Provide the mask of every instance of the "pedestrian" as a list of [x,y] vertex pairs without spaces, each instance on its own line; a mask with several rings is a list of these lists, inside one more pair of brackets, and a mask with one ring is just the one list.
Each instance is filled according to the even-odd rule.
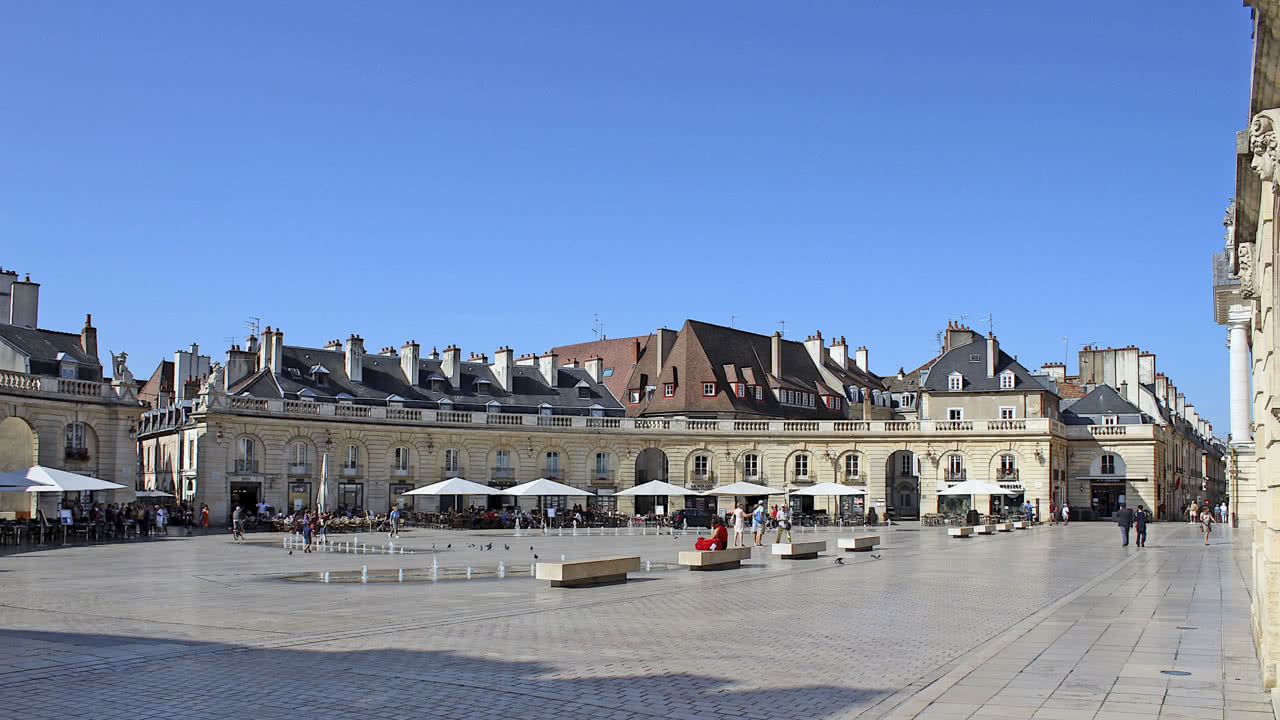
[[1197,507],[1194,502],[1189,504],[1188,509],[1189,524],[1195,525],[1198,521],[1197,511]]
[[1068,503],[1064,502],[1061,512],[1062,521],[1065,526],[1069,525],[1070,515],[1070,509]]
[[753,546],[762,546],[764,527],[766,514],[763,500],[758,502],[752,514]]
[[1055,525],[1057,518],[1057,508],[1055,503],[1051,501],[1049,508],[1049,525],[1051,526]]
[[202,534],[207,535],[209,523],[209,510],[207,504],[202,504],[200,514],[200,523],[202,530]]
[[791,530],[791,512],[788,505],[782,504],[778,510],[777,517],[777,531],[775,539],[775,543],[780,543],[782,535],[785,531],[788,543],[792,543]]
[[1121,545],[1127,547],[1129,543],[1130,528],[1132,524],[1133,518],[1132,514],[1122,503],[1115,514],[1116,523],[1120,527],[1123,541]]
[[390,538],[398,538],[398,527],[401,516],[399,506],[394,506],[389,518],[390,528],[388,534]]
[[744,546],[744,527],[746,514],[742,504],[736,504],[732,512],[734,532],[733,541],[733,546],[740,547]]
[[1034,507],[1028,500],[1024,506],[1024,513],[1028,526],[1034,525]]
[[1146,545],[1148,517],[1143,505],[1139,504],[1133,519],[1134,527],[1136,534],[1136,544],[1138,548],[1142,548]]
[[1212,530],[1212,526],[1215,520],[1206,503],[1204,510],[1200,516],[1200,520],[1204,532],[1205,542],[1205,546],[1209,545],[1209,537]]
[[304,547],[303,552],[308,553],[312,552],[312,519],[309,512],[304,515],[302,527],[304,542]]
[[238,505],[234,508],[232,517],[233,531],[233,539],[243,539],[243,509]]
[[1220,515],[1220,520],[1225,523],[1229,520],[1229,510],[1227,505],[1224,500],[1220,505],[1221,510]]
[[876,509],[873,505],[869,509],[865,518],[865,524],[874,527],[878,525],[879,520]]

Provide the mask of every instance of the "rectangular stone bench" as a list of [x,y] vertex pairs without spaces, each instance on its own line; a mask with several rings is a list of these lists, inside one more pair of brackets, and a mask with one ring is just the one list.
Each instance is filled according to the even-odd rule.
[[1031,524],[1024,520],[1020,521],[1014,521],[1012,526],[1016,529],[1031,529]]
[[856,536],[851,538],[838,538],[837,543],[838,548],[853,552],[864,552],[873,550],[876,544],[880,544],[880,536]]
[[954,527],[948,528],[948,535],[952,537],[968,538],[972,536],[973,532],[973,527]]
[[752,547],[736,547],[722,550],[708,551],[679,551],[679,564],[689,567],[691,571],[706,570],[717,570],[739,568],[742,560],[750,560],[752,553]]
[[995,525],[996,530],[1000,532],[1011,532],[1014,528],[1013,522],[1003,522]]
[[989,525],[977,525],[972,527],[975,534],[986,535],[994,534],[996,526],[988,524]]
[[828,545],[824,539],[820,541],[812,541],[785,543],[776,543],[772,545],[772,554],[783,559],[815,559],[820,552],[826,551]]
[[576,587],[622,583],[627,582],[627,573],[639,571],[641,567],[641,560],[639,556],[568,562],[540,562],[536,563],[535,578],[541,580],[551,580],[551,587]]

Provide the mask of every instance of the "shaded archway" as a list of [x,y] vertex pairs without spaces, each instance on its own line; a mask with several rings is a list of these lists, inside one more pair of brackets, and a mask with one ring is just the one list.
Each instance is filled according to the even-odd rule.
[[[11,416],[0,420],[0,472],[24,469],[35,465],[38,457],[37,435],[34,430],[24,419]],[[19,492],[0,493],[0,511],[21,513],[18,517],[25,517],[32,511],[31,494]]]
[[892,453],[886,461],[886,487],[887,505],[894,519],[918,519],[920,514],[920,490],[919,463],[915,453],[909,450],[900,450]]
[[[650,447],[643,450],[636,456],[635,471],[635,485],[640,485],[653,480],[669,481],[669,461],[667,455],[659,448]],[[635,496],[635,512],[640,515],[647,515],[655,510],[655,505],[662,505],[665,511],[669,511],[666,496]]]

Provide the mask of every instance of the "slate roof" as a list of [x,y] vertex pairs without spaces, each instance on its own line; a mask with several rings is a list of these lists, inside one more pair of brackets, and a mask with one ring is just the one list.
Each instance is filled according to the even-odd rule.
[[[237,381],[228,392],[268,398],[304,398],[330,402],[346,395],[357,404],[381,404],[392,399],[409,407],[437,407],[442,400],[447,400],[455,410],[483,410],[489,402],[496,401],[506,408],[532,410],[545,403],[557,408],[586,414],[595,404],[617,416],[622,409],[604,385],[593,382],[584,368],[559,367],[555,387],[548,387],[537,367],[517,365],[512,368],[512,392],[502,391],[488,364],[471,362],[461,362],[459,389],[446,386],[442,393],[431,390],[431,377],[444,377],[440,360],[423,359],[419,361],[419,384],[411,387],[402,369],[399,357],[368,354],[363,356],[362,381],[356,384],[346,375],[345,352],[286,345],[283,349],[280,374],[273,376],[264,370]],[[318,364],[328,371],[322,385],[314,379],[309,370]],[[490,385],[487,393],[476,392],[479,379]],[[579,397],[579,383],[587,383],[587,398]]]
[[[957,347],[943,354],[929,370],[925,386],[930,393],[956,392],[948,390],[948,377],[958,370],[964,377],[963,389],[958,392],[1017,392],[1042,391],[1047,390],[1029,371],[1001,349],[993,377],[988,377],[986,369],[987,343],[984,338],[972,343]],[[1015,381],[1013,389],[1001,389],[999,376],[1006,370],[1013,370]]]
[[1115,415],[1121,424],[1142,424],[1144,415],[1140,409],[1123,398],[1115,389],[1108,385],[1099,385],[1084,397],[1073,401],[1062,411],[1064,422],[1068,424],[1097,424],[1097,420],[1106,415]]
[[642,357],[653,335],[621,338],[614,338],[555,347],[550,350],[562,360],[578,360],[581,364],[595,355],[603,359],[604,376],[603,383],[620,403],[625,402],[628,381],[636,364],[634,360],[635,342],[639,342]]
[[58,375],[58,355],[64,353],[80,365],[90,367],[81,369],[80,379],[98,380],[102,378],[101,364],[98,358],[87,355],[82,349],[80,335],[49,330],[29,328],[11,325],[0,325],[0,340],[16,348],[28,356],[30,363],[30,372],[34,374]]

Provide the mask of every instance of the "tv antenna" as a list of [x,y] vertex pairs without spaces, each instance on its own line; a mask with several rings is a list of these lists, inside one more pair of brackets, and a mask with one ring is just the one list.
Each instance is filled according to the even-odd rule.
[[979,322],[984,322],[988,324],[988,335],[992,335],[994,327],[993,316],[989,313],[985,318],[981,318]]
[[1069,341],[1068,337],[1063,337],[1058,339],[1064,343],[1064,367],[1067,363],[1069,351]]
[[601,330],[601,324],[597,313],[593,313],[593,328],[592,332],[596,340],[600,340]]
[[227,345],[229,347],[236,344],[238,342],[239,338],[233,335],[234,336],[224,336],[224,341]]
[[779,334],[785,337],[785,320],[779,320],[777,322],[779,326]]
[[244,325],[252,334],[256,336],[260,334],[261,321],[259,317],[255,317],[251,316],[245,320]]
[[736,315],[731,314],[730,319],[730,326],[732,329],[735,325]]

